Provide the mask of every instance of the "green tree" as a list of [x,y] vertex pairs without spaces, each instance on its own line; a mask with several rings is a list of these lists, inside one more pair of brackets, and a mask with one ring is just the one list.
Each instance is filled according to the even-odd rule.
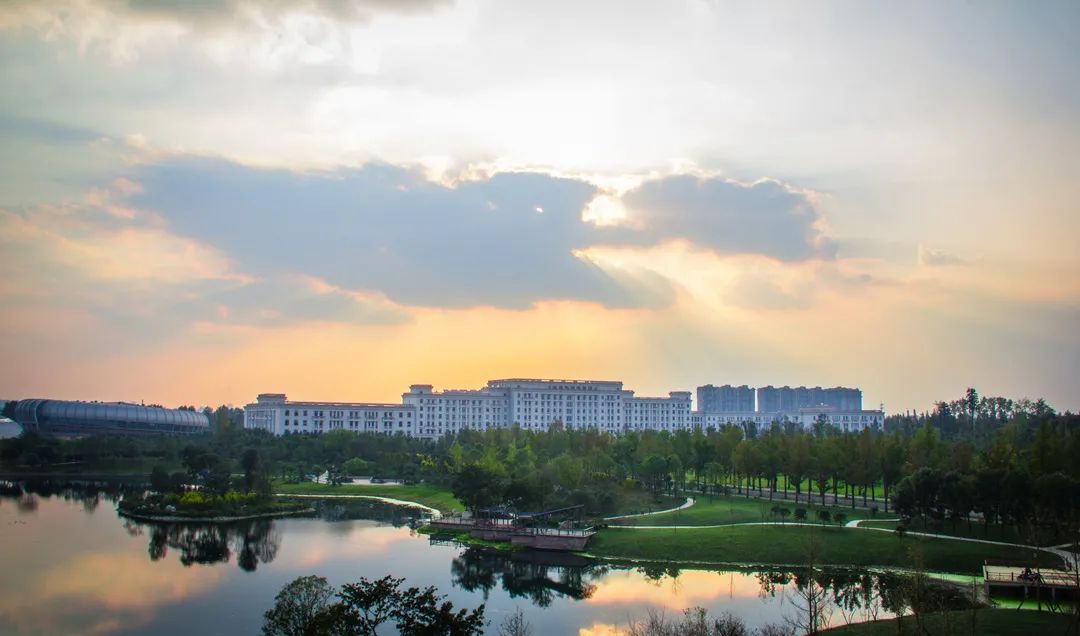
[[256,448],[248,448],[241,454],[240,463],[243,474],[244,492],[250,493],[253,489],[260,470],[262,466],[261,458],[259,452]]
[[802,483],[811,469],[812,459],[809,438],[803,432],[798,432],[793,436],[787,439],[787,446],[785,450],[786,462],[786,473],[788,480],[794,482],[796,494],[796,503],[798,502],[801,491]]
[[451,487],[453,493],[467,508],[475,513],[479,509],[489,507],[501,502],[503,498],[503,489],[500,476],[490,469],[479,464],[474,463],[466,465],[454,478]]
[[276,595],[274,606],[264,614],[264,621],[262,632],[263,636],[323,636],[341,633],[338,605],[333,602],[335,591],[325,578],[311,575],[299,577],[288,584]]
[[163,466],[156,466],[151,470],[150,481],[151,489],[159,493],[168,493],[171,489],[171,480],[168,472]]
[[218,495],[223,495],[231,489],[231,473],[228,462],[219,460],[214,462],[205,476],[203,484],[208,492]]
[[395,616],[400,604],[401,586],[405,579],[386,576],[377,580],[362,578],[357,582],[343,585],[339,596],[343,604],[345,621],[349,626],[349,633],[358,636],[375,636],[378,627]]
[[407,636],[480,636],[486,623],[484,616],[484,604],[473,610],[463,609],[455,611],[452,603],[437,594],[436,587],[410,588],[401,592],[395,614],[399,635]]

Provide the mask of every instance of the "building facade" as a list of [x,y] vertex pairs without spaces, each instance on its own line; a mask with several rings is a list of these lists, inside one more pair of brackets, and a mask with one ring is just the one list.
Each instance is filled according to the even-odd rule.
[[841,410],[853,411],[862,410],[862,391],[857,388],[837,387],[824,389],[820,387],[775,387],[771,386],[756,388],[757,406],[756,410],[765,413],[793,412],[799,409],[826,406]]
[[268,393],[259,395],[256,402],[244,407],[244,428],[262,429],[277,435],[289,433],[319,433],[335,430],[347,430],[358,432],[415,435],[415,411],[410,407],[396,404],[331,402],[289,402],[284,394]]
[[205,414],[192,410],[174,409],[115,402],[90,402],[46,399],[26,399],[15,402],[13,419],[25,430],[49,435],[72,436],[107,434],[136,435],[162,434],[183,435],[204,433],[209,430],[209,420]]
[[[483,388],[471,390],[454,389],[437,391],[429,384],[412,384],[399,404],[289,401],[284,394],[272,393],[260,394],[255,403],[245,405],[245,427],[263,429],[276,435],[346,430],[436,438],[466,429],[479,430],[517,426],[528,430],[543,431],[556,424],[570,429],[590,429],[616,434],[631,431],[653,430],[673,432],[752,422],[761,426],[776,421],[791,421],[810,427],[821,412],[853,426],[861,422],[880,425],[884,417],[881,412],[843,411],[829,407],[810,408],[764,413],[751,408],[719,412],[692,411],[692,394],[688,391],[672,391],[665,397],[639,397],[616,381],[511,378],[491,380]],[[745,387],[732,387],[738,403],[745,406],[746,392],[753,390]]]
[[737,413],[755,411],[755,390],[746,385],[738,386],[724,385],[719,387],[708,384],[697,388],[697,411],[704,413]]

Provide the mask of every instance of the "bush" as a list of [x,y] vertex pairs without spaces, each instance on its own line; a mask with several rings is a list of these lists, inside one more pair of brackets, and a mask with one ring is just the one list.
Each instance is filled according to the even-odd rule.
[[375,467],[373,463],[357,457],[349,460],[342,464],[342,469],[344,473],[352,477],[363,476],[369,476],[373,474]]
[[208,500],[201,492],[193,490],[185,493],[180,497],[179,504],[186,506],[203,506],[207,504]]
[[796,520],[800,521],[804,521],[807,517],[807,509],[802,507],[797,507],[794,511],[794,516]]

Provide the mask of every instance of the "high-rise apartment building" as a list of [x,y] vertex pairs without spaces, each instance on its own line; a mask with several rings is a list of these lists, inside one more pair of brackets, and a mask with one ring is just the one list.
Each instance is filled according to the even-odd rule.
[[704,413],[725,413],[755,411],[755,391],[747,385],[738,386],[724,385],[719,387],[709,384],[697,388],[697,411]]

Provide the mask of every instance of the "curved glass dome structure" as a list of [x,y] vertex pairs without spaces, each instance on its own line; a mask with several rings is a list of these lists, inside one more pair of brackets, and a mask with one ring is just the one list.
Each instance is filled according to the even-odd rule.
[[193,434],[209,430],[209,419],[202,413],[194,411],[160,408],[121,403],[106,403],[37,399],[19,400],[14,409],[14,420],[26,430],[33,430],[44,434],[65,435],[109,434]]

